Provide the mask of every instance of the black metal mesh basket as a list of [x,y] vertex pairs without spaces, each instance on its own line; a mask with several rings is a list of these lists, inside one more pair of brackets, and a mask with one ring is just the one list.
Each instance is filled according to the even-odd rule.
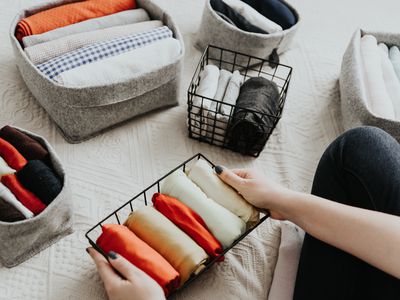
[[[258,157],[275,127],[281,117],[292,73],[292,68],[285,65],[214,46],[209,45],[203,54],[195,72],[188,90],[188,123],[189,137],[207,143],[225,148],[247,155]],[[213,99],[201,96],[196,93],[200,80],[200,73],[208,63],[215,65],[220,69],[224,69],[234,73],[237,69],[246,80],[252,77],[263,77],[274,82],[277,86],[279,91],[278,108],[276,115],[270,115],[253,110],[226,103]],[[232,125],[244,120],[248,121],[247,115],[253,114],[252,119],[258,122],[251,122],[248,127],[257,130],[257,134],[249,135],[241,139],[236,136],[232,136],[230,129]],[[207,108],[203,105],[205,101],[215,104],[209,106],[215,108]],[[199,106],[198,101],[194,101],[195,97],[202,100]],[[223,112],[219,109],[221,106],[225,108]],[[248,62],[243,65],[243,61]]]
[[[131,212],[145,205],[152,205],[151,201],[147,200],[152,198],[153,194],[160,191],[160,186],[163,180],[177,170],[181,168],[185,173],[185,169],[195,163],[198,159],[202,158],[210,164],[213,168],[216,166],[200,153],[198,153],[175,168],[138,194],[103,219],[87,231],[85,235],[92,247],[93,247],[105,257],[108,258],[107,255],[95,242],[102,233],[101,226],[105,224],[123,224]],[[205,268],[196,275],[194,274],[185,282],[183,286],[169,295],[170,297],[176,292],[186,287],[199,276],[208,270],[224,255],[258,226],[270,216],[261,212],[262,216],[259,222],[254,226],[250,228],[235,241],[230,247],[225,249],[220,255],[210,260],[206,263]]]

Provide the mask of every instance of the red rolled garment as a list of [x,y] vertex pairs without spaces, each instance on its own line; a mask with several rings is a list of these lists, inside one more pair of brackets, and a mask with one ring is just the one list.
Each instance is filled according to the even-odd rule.
[[18,40],[21,41],[23,37],[35,34],[40,34],[57,28],[62,27],[90,19],[104,16],[120,12],[126,10],[136,8],[136,0],[87,0],[63,5],[39,12],[23,19],[17,24],[15,35]]
[[133,264],[153,278],[163,289],[166,295],[178,288],[180,281],[179,273],[157,252],[146,243],[138,237],[124,225],[112,224],[106,224],[102,226],[102,233],[95,243],[106,253],[113,251],[121,255]]
[[175,198],[159,193],[155,193],[152,198],[153,206],[179,228],[188,235],[211,257],[216,257],[222,253],[223,249],[220,243],[209,231],[203,219],[193,210]]
[[0,139],[0,156],[7,162],[8,166],[9,166],[17,171],[21,170],[25,165],[26,165],[27,161],[18,151],[15,147],[5,140],[1,138]]
[[22,186],[22,185],[18,180],[15,174],[6,174],[1,177],[1,181],[15,196],[24,206],[36,215],[42,212],[47,206],[41,202],[39,198],[38,198],[31,192]]

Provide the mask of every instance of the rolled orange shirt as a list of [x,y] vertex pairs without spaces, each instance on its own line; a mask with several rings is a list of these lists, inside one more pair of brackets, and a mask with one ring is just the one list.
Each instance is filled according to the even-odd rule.
[[121,255],[133,264],[153,278],[163,289],[167,296],[174,290],[179,287],[180,280],[179,273],[157,252],[146,243],[138,237],[124,225],[112,224],[106,224],[102,226],[102,233],[95,243],[106,253],[113,251]]
[[40,199],[36,197],[33,193],[26,189],[18,180],[15,174],[6,174],[1,177],[1,181],[15,196],[24,206],[36,215],[42,212],[46,207],[46,205],[40,201]]
[[194,211],[189,207],[175,198],[159,193],[155,193],[152,198],[153,206],[179,228],[192,238],[199,246],[203,248],[210,257],[216,257],[223,252],[222,244],[211,234],[202,218]]
[[86,1],[76,2],[59,6],[46,10],[37,13],[21,20],[17,25],[15,33],[16,38],[21,42],[23,37],[35,34],[40,34],[57,28],[62,27],[90,19],[104,16],[120,12],[126,10],[136,8],[136,0],[88,0]]
[[26,165],[27,161],[19,152],[15,147],[5,140],[1,138],[0,139],[0,155],[7,163],[10,167],[18,171],[20,170]]

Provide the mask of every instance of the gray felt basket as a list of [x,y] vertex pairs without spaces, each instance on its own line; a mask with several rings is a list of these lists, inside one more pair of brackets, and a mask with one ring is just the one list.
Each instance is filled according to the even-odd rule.
[[18,265],[50,246],[65,236],[73,232],[73,212],[71,194],[65,171],[58,157],[53,149],[47,141],[43,138],[30,132],[17,128],[37,141],[48,150],[53,169],[62,181],[64,186],[58,196],[49,204],[45,210],[38,215],[30,219],[11,223],[4,222],[0,222],[0,262],[2,265],[10,268]]
[[389,47],[395,45],[400,46],[400,35],[397,33],[384,33],[370,32],[358,29],[354,34],[347,49],[344,54],[341,68],[341,72],[339,81],[340,85],[341,103],[344,127],[348,129],[363,125],[374,126],[378,127],[386,131],[400,142],[400,122],[392,120],[381,118],[373,114],[366,106],[366,95],[362,80],[362,64],[360,50],[360,41],[362,36],[366,34],[370,34],[376,37],[377,41],[387,44]]
[[78,142],[88,139],[117,124],[128,120],[134,117],[159,108],[177,105],[184,50],[183,39],[177,27],[170,16],[166,13],[151,0],[137,0],[137,5],[147,11],[152,19],[160,20],[172,30],[175,38],[180,41],[182,52],[172,63],[149,71],[145,73],[136,75],[129,80],[118,83],[95,87],[81,88],[69,88],[58,84],[44,76],[31,62],[25,54],[20,44],[14,36],[15,29],[19,20],[36,12],[63,4],[77,1],[65,0],[63,1],[53,1],[21,11],[13,21],[10,30],[10,37],[19,70],[26,84],[32,93],[59,127],[66,140],[71,143]]
[[[197,33],[198,38],[196,44],[200,51],[204,51],[208,45],[211,45],[243,53],[248,55],[265,59],[269,59],[271,54],[275,51],[279,55],[288,50],[292,42],[299,27],[301,19],[297,11],[291,5],[284,1],[283,2],[292,10],[296,17],[297,23],[288,29],[282,31],[269,34],[264,34],[248,32],[242,30],[229,23],[216,13],[211,6],[210,0],[206,0],[200,27]],[[245,60],[241,61],[239,57],[236,63],[245,65],[249,62]]]

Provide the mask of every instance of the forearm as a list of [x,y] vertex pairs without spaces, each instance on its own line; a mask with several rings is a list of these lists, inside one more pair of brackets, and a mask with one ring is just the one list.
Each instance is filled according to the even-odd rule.
[[279,211],[282,216],[296,224],[314,237],[349,253],[394,276],[400,279],[400,217],[369,210],[362,209],[341,204],[308,194],[293,192],[289,192],[275,204],[274,210]]

